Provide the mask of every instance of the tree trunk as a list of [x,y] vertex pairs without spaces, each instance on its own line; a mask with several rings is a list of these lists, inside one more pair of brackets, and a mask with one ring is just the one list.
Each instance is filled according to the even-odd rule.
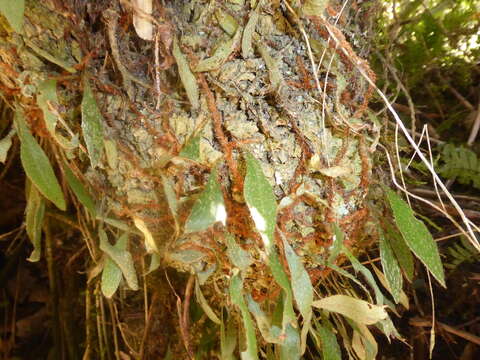
[[[16,114],[16,127],[22,141],[22,117],[49,157],[73,215],[90,254],[89,269],[106,267],[108,258],[120,268],[129,288],[137,288],[125,265],[118,262],[110,245],[101,242],[102,235],[112,240],[124,233],[129,234],[128,251],[122,250],[122,256],[132,256],[138,274],[146,274],[145,261],[159,261],[162,269],[168,268],[179,296],[176,300],[161,269],[141,278],[148,298],[156,312],[166,312],[162,305],[172,306],[167,318],[145,310],[148,318],[137,335],[118,336],[116,351],[130,352],[134,357],[164,356],[168,347],[182,359],[198,350],[204,358],[232,357],[225,342],[205,345],[202,332],[220,332],[215,322],[222,322],[231,341],[236,341],[230,322],[237,323],[240,345],[235,348],[256,358],[257,349],[288,359],[299,358],[305,347],[310,311],[298,293],[306,274],[322,297],[336,292],[335,287],[342,282],[327,264],[341,265],[346,259],[334,241],[343,238],[344,246],[358,256],[377,240],[378,215],[383,213],[383,205],[376,205],[377,194],[369,190],[382,181],[371,174],[380,125],[367,107],[373,91],[357,70],[376,78],[364,59],[369,45],[349,42],[368,29],[369,13],[354,2],[342,11],[338,2],[314,1],[155,1],[152,17],[125,1],[27,0],[22,35],[14,31],[5,19],[1,19],[0,84],[4,100]],[[93,339],[97,330],[92,324],[81,351],[92,358],[99,358],[101,346]],[[207,314],[198,322],[188,314],[194,302]],[[26,174],[42,195],[60,208],[31,174]],[[174,328],[177,337],[161,330],[155,318]],[[257,321],[261,336],[251,338],[253,318]],[[147,341],[156,333],[164,339],[155,347]],[[144,303],[131,292],[121,295],[131,302]],[[62,216],[49,201],[46,213]],[[100,277],[89,284],[89,289],[99,289]],[[148,39],[150,25],[154,27],[152,40],[142,40],[137,33]],[[88,190],[85,197],[78,193],[82,183]],[[89,208],[89,193],[95,201],[95,208]],[[124,317],[119,320],[129,326],[135,327]],[[114,347],[112,338],[104,345]],[[188,282],[182,274],[191,274]]]

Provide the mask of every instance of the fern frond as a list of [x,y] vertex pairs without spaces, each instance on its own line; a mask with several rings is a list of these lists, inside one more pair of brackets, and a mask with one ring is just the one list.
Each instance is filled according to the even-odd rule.
[[442,176],[448,179],[456,178],[457,181],[462,184],[467,185],[471,182],[474,188],[480,189],[480,160],[476,154],[471,150],[461,146],[456,146],[452,144],[447,144],[443,147],[441,160],[443,161],[443,165],[438,170]]
[[445,267],[453,270],[463,263],[472,263],[480,260],[480,255],[472,245],[463,237],[461,237],[461,242],[454,243],[452,246],[448,247],[447,251],[450,258],[444,263]]

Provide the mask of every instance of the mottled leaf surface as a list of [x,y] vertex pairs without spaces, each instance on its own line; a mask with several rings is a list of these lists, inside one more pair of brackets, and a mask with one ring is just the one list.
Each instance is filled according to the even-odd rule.
[[310,278],[301,261],[286,239],[284,237],[283,241],[286,257],[290,271],[293,294],[299,309],[304,319],[308,319],[310,316],[313,299],[313,289]]
[[400,233],[392,226],[387,226],[387,230],[385,234],[385,239],[390,245],[400,266],[404,273],[406,278],[411,282],[413,280],[414,272],[414,258],[408,246]]
[[380,255],[383,271],[384,274],[389,286],[389,289],[396,304],[400,301],[400,295],[402,288],[403,283],[402,278],[401,270],[395,257],[392,249],[389,242],[385,238],[383,232],[380,232],[379,246],[380,250]]
[[23,114],[19,110],[15,114],[15,121],[19,138],[21,143],[20,150],[20,156],[25,172],[28,177],[44,197],[51,201],[61,210],[66,210],[66,205],[63,193],[49,160],[45,153],[30,132],[26,124]]
[[407,203],[403,200],[393,190],[387,189],[387,196],[398,228],[403,236],[405,241],[411,250],[422,262],[441,285],[445,287],[444,271],[437,246],[431,234],[425,224],[421,221],[415,218],[412,210]]
[[85,78],[83,97],[81,105],[82,119],[82,127],[83,135],[92,167],[95,168],[99,164],[101,156],[102,156],[104,147],[103,130],[103,118],[91,88],[89,81]]

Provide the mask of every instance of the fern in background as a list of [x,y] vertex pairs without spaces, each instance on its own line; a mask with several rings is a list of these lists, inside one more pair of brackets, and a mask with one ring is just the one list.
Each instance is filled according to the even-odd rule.
[[460,264],[465,263],[472,263],[480,261],[480,254],[466,238],[462,236],[460,242],[456,242],[451,246],[447,248],[448,255],[449,259],[444,262],[444,266],[452,270],[456,269]]
[[466,185],[472,183],[473,187],[480,189],[480,160],[476,154],[471,150],[461,146],[456,146],[452,144],[447,144],[443,147],[441,160],[443,161],[443,165],[438,170],[442,176],[448,179],[455,179],[460,183]]

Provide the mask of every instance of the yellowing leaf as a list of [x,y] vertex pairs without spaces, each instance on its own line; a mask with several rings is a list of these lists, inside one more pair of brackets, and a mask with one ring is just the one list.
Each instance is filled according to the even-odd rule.
[[27,260],[33,262],[40,260],[41,252],[41,233],[45,210],[45,202],[43,198],[36,188],[29,182],[27,185],[27,204],[25,212],[26,212],[26,232],[34,248],[30,256]]
[[345,295],[333,295],[313,302],[312,306],[332,312],[335,312],[351,319],[361,324],[370,325],[374,324],[379,321],[387,318],[388,315],[383,306],[374,305],[362,300]]
[[0,12],[8,21],[13,30],[18,33],[22,33],[23,26],[24,22],[24,16],[25,0],[0,0]]
[[5,163],[8,153],[9,150],[12,144],[12,138],[16,133],[15,129],[13,127],[6,136],[0,140],[0,163]]
[[15,114],[15,121],[17,132],[21,142],[20,151],[21,160],[26,174],[31,181],[37,188],[44,197],[51,201],[61,210],[66,210],[66,205],[62,190],[47,156],[30,132],[26,124],[23,114],[19,110]]
[[226,220],[226,210],[220,185],[217,179],[217,173],[216,169],[213,169],[210,175],[209,179],[205,188],[195,203],[185,225],[185,231],[186,233],[201,231],[205,230],[216,222],[222,222],[225,226]]
[[445,283],[444,272],[437,245],[428,229],[424,223],[414,217],[413,212],[409,205],[404,201],[393,191],[389,189],[387,191],[387,197],[393,212],[396,224],[409,248],[421,261],[442,286],[446,287]]
[[150,231],[145,223],[141,218],[134,216],[133,219],[135,226],[141,231],[144,236],[145,246],[147,250],[147,252],[151,253],[154,252],[158,252],[158,248],[154,239]]
[[238,27],[238,23],[233,16],[232,16],[226,12],[220,9],[217,9],[216,13],[215,11],[215,16],[220,26],[228,35],[233,36],[235,33]]
[[83,97],[81,106],[82,118],[82,127],[83,135],[92,167],[95,168],[99,164],[103,151],[104,144],[103,135],[103,117],[99,109],[90,85],[88,79],[85,79]]
[[221,324],[221,322],[217,315],[215,313],[211,308],[204,296],[201,290],[198,279],[195,282],[195,293],[197,301],[200,305],[210,320],[217,324]]
[[[122,278],[122,271],[111,258],[107,256],[103,269],[102,273],[101,284],[101,290],[105,297],[111,298],[117,290]],[[119,238],[117,242],[113,247],[120,251],[126,251],[127,245],[128,235],[125,233]]]
[[244,30],[242,40],[242,55],[245,60],[253,55],[252,38],[258,21],[259,15],[259,7],[258,3],[256,9],[251,11],[249,18]]
[[[133,259],[131,255],[127,250],[123,250],[119,247],[112,246],[108,240],[107,235],[103,229],[100,229],[99,233],[100,243],[100,249],[108,255],[116,265],[120,268],[125,279],[129,287],[133,290],[138,290],[138,282],[135,268],[133,263]],[[128,240],[128,235],[125,235],[127,238]]]
[[302,8],[302,11],[304,15],[311,16],[317,16],[322,17],[328,2],[328,0],[306,0]]

